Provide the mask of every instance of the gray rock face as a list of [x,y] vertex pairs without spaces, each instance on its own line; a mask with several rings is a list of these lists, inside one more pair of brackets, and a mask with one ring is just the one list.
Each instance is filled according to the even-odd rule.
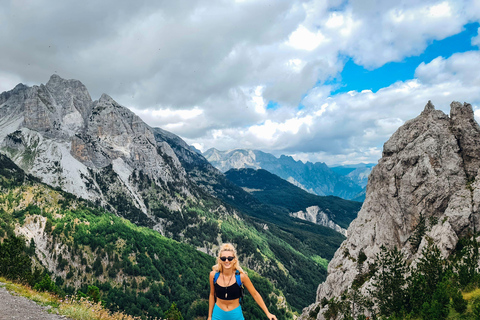
[[162,230],[162,219],[154,216],[148,202],[152,205],[152,191],[147,192],[152,182],[159,186],[155,192],[154,200],[171,210],[180,210],[188,199],[196,201],[196,187],[189,179],[186,172],[175,153],[167,142],[156,139],[156,131],[144,123],[140,118],[105,94],[97,101],[93,101],[84,85],[80,81],[63,79],[54,74],[45,85],[29,87],[22,85],[0,95],[0,150],[13,160],[26,171],[40,178],[45,182],[87,199],[99,202],[115,212],[118,195],[122,197],[122,202],[128,204],[123,210],[137,223],[152,226],[157,225],[157,229]]
[[[417,258],[426,242],[425,237],[432,238],[445,256],[449,255],[459,239],[470,230],[479,230],[479,202],[480,198],[478,170],[480,162],[480,128],[474,119],[471,105],[452,102],[450,117],[438,110],[429,102],[422,113],[416,118],[407,122],[395,132],[389,140],[384,144],[383,155],[377,166],[373,168],[367,187],[366,199],[357,217],[350,225],[347,238],[336,252],[328,267],[328,278],[318,287],[316,303],[304,310],[301,319],[307,319],[310,311],[317,306],[322,298],[337,297],[350,287],[357,274],[357,270],[355,261],[362,249],[367,257],[367,262],[372,262],[382,245],[391,248],[395,246],[404,251],[409,258],[413,259]],[[413,248],[410,239],[422,216],[427,220],[428,230],[418,248]],[[324,319],[320,310],[317,319]]]
[[348,231],[341,227],[331,220],[328,215],[324,212],[317,206],[312,206],[305,209],[305,211],[301,211],[290,213],[290,216],[294,217],[311,222],[317,224],[330,228],[346,236]]

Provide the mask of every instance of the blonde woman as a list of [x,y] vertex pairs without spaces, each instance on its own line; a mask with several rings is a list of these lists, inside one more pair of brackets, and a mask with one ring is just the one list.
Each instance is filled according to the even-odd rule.
[[269,320],[277,320],[276,316],[270,313],[262,298],[253,285],[248,276],[239,265],[235,248],[232,244],[227,243],[221,246],[217,258],[217,264],[213,266],[210,275],[210,287],[208,320],[245,320],[240,305],[240,299],[242,294],[242,290],[238,282],[240,281],[248,290],[256,302],[265,313]]

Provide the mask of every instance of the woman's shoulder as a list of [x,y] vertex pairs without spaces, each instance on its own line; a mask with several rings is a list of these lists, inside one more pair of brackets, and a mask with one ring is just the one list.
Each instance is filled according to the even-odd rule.
[[246,272],[239,271],[241,272],[239,272],[240,274],[240,278],[242,281],[243,283],[243,280],[248,278],[248,276]]

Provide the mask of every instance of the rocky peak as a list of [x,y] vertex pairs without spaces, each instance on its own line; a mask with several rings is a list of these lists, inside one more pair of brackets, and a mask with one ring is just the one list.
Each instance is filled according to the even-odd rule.
[[[32,87],[18,86],[13,90],[2,94],[3,102],[0,106],[0,149],[26,171],[40,178],[45,182],[87,199],[98,201],[107,207],[122,203],[129,203],[123,206],[123,211],[132,216],[137,212],[133,222],[142,219],[145,224],[156,223],[161,220],[144,216],[150,214],[144,201],[144,185],[152,186],[147,181],[156,184],[162,192],[163,199],[170,209],[178,210],[193,192],[192,185],[172,148],[164,141],[157,142],[153,130],[136,115],[127,108],[114,101],[110,96],[103,94],[98,101],[93,101],[85,86],[79,80],[66,80],[57,75],[52,75],[46,84]],[[181,200],[177,200],[173,195],[180,195]],[[126,201],[117,201],[118,196]]]
[[466,103],[462,104],[458,102],[452,102],[450,115],[452,131],[458,142],[464,163],[467,176],[470,180],[474,179],[480,166],[480,155],[478,151],[480,148],[480,127],[474,118],[474,113],[470,104]]
[[113,104],[115,101],[107,94],[103,93],[100,98],[98,102],[100,103],[109,104]]
[[[479,230],[480,178],[477,174],[480,163],[480,128],[474,119],[471,105],[452,102],[450,117],[435,108],[432,103],[428,102],[423,112],[416,118],[407,122],[396,131],[384,145],[382,158],[370,174],[365,201],[357,217],[350,225],[347,238],[336,252],[328,267],[329,274],[325,282],[320,285],[317,292],[317,302],[305,310],[301,318],[307,318],[312,307],[317,307],[322,298],[338,297],[350,287],[358,272],[356,262],[362,250],[367,256],[367,263],[372,263],[381,246],[391,248],[395,246],[404,252],[411,261],[418,258],[427,238],[432,239],[446,257],[454,249],[459,239],[470,231]],[[421,220],[428,221],[428,227],[420,242],[413,245],[411,238]],[[321,311],[316,319],[323,319]]]
[[85,126],[86,119],[91,110],[92,100],[86,88],[80,81],[63,79],[57,75],[53,75],[46,85],[28,87],[22,84],[17,85],[13,90],[2,93],[0,100],[1,104],[7,104],[0,112],[3,117],[7,117],[12,119],[23,118],[22,126],[29,129],[45,134],[50,137],[61,138],[69,137],[78,129]]
[[435,110],[435,107],[431,101],[432,100],[429,100],[426,105],[423,112],[427,113]]
[[[28,92],[29,87],[25,85],[20,83],[13,89],[9,91],[6,91],[0,94],[0,125],[4,125],[9,124],[18,127],[19,123],[23,122],[23,118],[22,114],[24,107],[23,102],[26,98],[27,90]],[[0,139],[4,136],[4,132],[0,131]]]
[[3,92],[0,95],[0,105],[1,105],[6,101],[13,95],[15,95],[28,89],[28,86],[25,85],[21,83],[17,85],[12,90]]
[[72,79],[64,79],[54,73],[50,78],[45,87],[55,100],[55,104],[60,107],[60,113],[62,118],[74,112],[79,112],[85,122],[91,110],[92,100],[86,87],[80,81]]

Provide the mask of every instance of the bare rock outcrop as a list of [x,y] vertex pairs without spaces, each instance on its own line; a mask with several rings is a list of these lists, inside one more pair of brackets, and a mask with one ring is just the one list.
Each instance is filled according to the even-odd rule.
[[[477,173],[480,166],[480,128],[474,119],[473,111],[470,104],[452,103],[450,117],[435,108],[429,101],[423,112],[416,118],[407,122],[396,131],[384,145],[383,155],[378,164],[373,169],[368,181],[366,199],[357,217],[348,228],[348,236],[337,251],[328,266],[328,278],[318,287],[316,303],[304,309],[301,319],[309,319],[312,310],[319,307],[322,298],[338,297],[349,288],[358,273],[355,262],[362,250],[367,257],[366,263],[372,262],[382,246],[399,248],[411,259],[418,257],[425,243],[425,236],[433,239],[445,257],[454,249],[459,238],[479,228],[480,180]],[[413,246],[410,240],[422,218],[429,223],[428,230],[419,246]],[[324,319],[321,309],[316,319]]]
[[290,213],[290,216],[294,217],[311,222],[317,224],[330,228],[346,236],[347,236],[347,230],[341,227],[333,221],[330,218],[319,206],[311,206],[302,211],[294,212]]

